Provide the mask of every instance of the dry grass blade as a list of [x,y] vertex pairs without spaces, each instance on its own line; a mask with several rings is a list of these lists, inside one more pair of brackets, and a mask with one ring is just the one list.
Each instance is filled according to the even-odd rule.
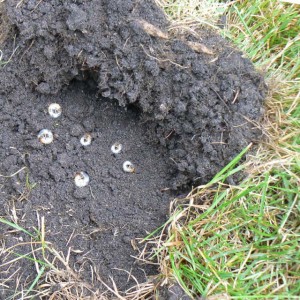
[[207,54],[212,55],[215,53],[203,44],[201,43],[188,41],[187,44],[187,45],[195,51],[199,53],[203,53]]
[[[8,35],[11,29],[10,25],[9,24],[8,20],[3,12],[4,8],[4,1],[0,1],[0,47]],[[1,63],[1,59],[0,57],[0,61]]]
[[156,3],[165,11],[167,16],[171,23],[169,28],[169,32],[175,35],[183,33],[187,33],[199,37],[198,33],[199,27],[209,27],[214,29],[218,29],[217,25],[219,24],[220,18],[225,12],[235,1],[232,1],[225,3],[217,1],[207,0],[155,0]]
[[168,33],[165,33],[157,27],[144,20],[140,19],[139,20],[135,20],[135,23],[142,28],[145,32],[151,36],[160,38],[164,39],[168,39],[169,38],[167,34]]
[[[151,281],[140,284],[129,272],[125,271],[130,277],[135,279],[136,285],[124,292],[119,291],[112,277],[111,284],[105,283],[100,276],[96,267],[88,258],[81,266],[79,270],[75,270],[70,264],[70,253],[75,251],[70,248],[65,255],[55,249],[51,243],[47,242],[45,234],[45,221],[44,217],[38,215],[39,231],[35,235],[20,226],[8,221],[4,220],[4,224],[12,228],[15,233],[19,232],[23,234],[23,238],[29,238],[31,241],[19,243],[7,248],[3,242],[0,248],[0,256],[2,264],[0,266],[0,274],[2,279],[1,286],[4,290],[9,290],[10,286],[13,282],[18,283],[11,297],[6,300],[11,300],[18,296],[22,299],[31,299],[35,297],[38,299],[63,300],[104,300],[116,298],[117,299],[127,300],[150,299],[156,288],[155,284]],[[16,271],[10,273],[10,269],[17,268],[24,259],[35,268],[37,274],[33,281],[25,278],[22,268],[18,267]],[[88,282],[81,277],[81,273],[87,262],[91,271],[90,282]],[[36,241],[31,240],[35,237]],[[24,252],[25,247],[28,251]]]
[[24,170],[28,168],[27,167],[23,167],[14,173],[10,175],[4,175],[0,174],[0,177],[7,178],[11,178],[15,176]]

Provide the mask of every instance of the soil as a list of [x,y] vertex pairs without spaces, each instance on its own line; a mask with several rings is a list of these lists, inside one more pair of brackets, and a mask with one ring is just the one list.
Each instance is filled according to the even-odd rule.
[[[112,276],[122,291],[127,287],[127,277],[125,271],[113,271],[114,268],[129,270],[133,268],[132,275],[145,282],[146,278],[140,266],[133,266],[135,261],[130,255],[136,255],[131,246],[131,240],[137,237],[142,237],[162,224],[166,219],[171,194],[160,191],[170,186],[170,179],[166,153],[161,146],[150,143],[146,134],[147,126],[140,121],[136,112],[122,110],[116,103],[96,96],[85,83],[74,81],[57,96],[42,95],[26,92],[18,95],[19,101],[13,101],[15,95],[9,96],[1,103],[1,114],[2,128],[0,137],[2,142],[1,149],[1,174],[13,174],[25,166],[28,167],[11,178],[2,179],[1,203],[8,213],[11,207],[16,206],[21,220],[19,224],[25,228],[32,228],[37,225],[37,214],[45,215],[47,240],[57,245],[56,249],[65,249],[69,247],[77,251],[72,253],[71,259],[77,263],[86,252],[98,268],[101,275]],[[38,141],[37,134],[43,127],[51,130],[55,136],[52,144],[44,145]],[[74,176],[79,171],[87,172],[91,181],[87,187],[75,187]],[[48,113],[47,108],[51,102],[61,103],[62,116],[54,120]],[[125,173],[122,168],[123,162],[129,160],[136,166],[136,173]],[[86,132],[90,132],[93,139],[91,145],[83,147],[79,140]],[[120,154],[112,154],[111,147],[115,142],[120,142],[123,146]],[[6,247],[12,246],[16,240],[7,238]],[[147,267],[147,274],[153,273],[153,269]],[[30,190],[28,183],[32,186],[37,185]]]
[[[156,266],[142,266],[132,257],[138,254],[132,247],[132,240],[144,236],[162,224],[167,218],[170,199],[192,186],[206,182],[247,145],[260,139],[261,132],[254,126],[260,119],[266,89],[262,76],[256,72],[251,62],[218,35],[207,30],[199,31],[198,36],[167,34],[169,22],[153,1],[116,0],[66,1],[55,0],[43,1],[12,1],[1,3],[1,27],[5,26],[5,40],[0,47],[3,53],[0,72],[0,117],[1,123],[0,174],[9,175],[27,167],[11,178],[0,177],[0,215],[9,220],[13,208],[20,225],[29,230],[37,226],[37,214],[45,216],[47,238],[58,249],[72,248],[70,263],[81,263],[84,252],[106,282],[111,275],[121,291],[135,283],[120,269],[129,271],[140,282],[146,281],[146,277],[157,272]],[[77,171],[86,171],[91,178],[88,187],[75,188],[74,176]],[[54,132],[54,142],[45,146],[38,141],[37,134],[44,127]],[[6,247],[13,246],[17,239],[26,237],[10,231],[4,226],[2,230]],[[62,116],[53,120],[47,113],[48,104],[57,102],[62,106]],[[31,261],[20,260],[18,265],[24,269],[25,277],[34,278],[36,274]],[[126,159],[132,161],[138,170],[135,174],[125,173],[121,166]],[[84,148],[78,140],[85,132],[91,132],[93,139],[92,144]],[[124,145],[121,154],[112,155],[110,148],[114,142],[120,142]],[[89,268],[85,266],[82,275],[88,281],[92,281]],[[7,290],[13,288],[15,278],[11,277]],[[194,43],[200,43],[195,51]]]

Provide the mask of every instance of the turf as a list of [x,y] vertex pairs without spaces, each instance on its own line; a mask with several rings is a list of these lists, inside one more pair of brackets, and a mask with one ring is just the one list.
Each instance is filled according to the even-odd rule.
[[299,225],[299,178],[295,174],[298,170],[293,170],[295,173],[288,174],[275,168],[270,172],[266,172],[259,177],[247,179],[237,186],[230,186],[224,183],[225,176],[239,171],[240,167],[233,169],[229,168],[225,173],[216,177],[208,184],[193,191],[188,198],[188,205],[184,205],[185,201],[179,200],[174,214],[182,216],[172,222],[169,230],[167,244],[177,246],[163,247],[159,251],[165,251],[164,264],[168,264],[167,274],[175,277],[190,295],[208,295],[226,293],[234,299],[249,299],[250,295],[254,299],[286,298],[299,295],[299,282],[300,261],[299,240],[300,236]]

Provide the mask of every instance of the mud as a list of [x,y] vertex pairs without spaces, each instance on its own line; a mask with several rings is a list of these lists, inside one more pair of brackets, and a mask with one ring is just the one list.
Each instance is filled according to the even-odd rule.
[[[167,31],[168,21],[153,1],[108,0],[76,1],[30,1],[6,1],[1,4],[1,19],[6,22],[5,42],[1,43],[2,56],[0,75],[0,117],[1,123],[0,174],[13,174],[25,166],[24,170],[11,178],[0,177],[1,184],[0,215],[8,219],[12,208],[16,207],[20,224],[26,228],[36,226],[36,212],[46,217],[47,236],[60,250],[69,246],[84,251],[99,268],[105,279],[112,275],[119,289],[123,290],[132,284],[120,269],[131,270],[139,282],[145,281],[145,277],[158,271],[153,267],[147,266],[142,270],[132,257],[137,253],[132,249],[131,240],[143,236],[163,223],[167,217],[169,201],[185,188],[206,182],[248,144],[260,139],[260,132],[254,125],[261,117],[265,88],[262,76],[255,71],[252,63],[220,37],[209,31],[198,32],[198,36],[175,36]],[[86,171],[91,179],[89,186],[81,189],[74,188],[73,176],[79,170]],[[53,143],[46,146],[39,143],[37,133],[44,128],[51,129],[55,134]],[[55,101],[63,106],[63,115],[55,121],[47,115],[47,106]],[[123,173],[122,162],[129,159],[137,166],[137,174]],[[91,131],[93,138],[91,146],[84,148],[79,143],[80,135]],[[121,155],[112,156],[109,148],[116,140],[125,145]],[[16,241],[5,229],[3,233],[8,247]],[[192,43],[200,43],[206,47],[197,50]],[[76,262],[77,255],[73,252],[71,261]],[[29,181],[37,184],[32,190]],[[88,280],[89,274],[87,270],[84,275]]]

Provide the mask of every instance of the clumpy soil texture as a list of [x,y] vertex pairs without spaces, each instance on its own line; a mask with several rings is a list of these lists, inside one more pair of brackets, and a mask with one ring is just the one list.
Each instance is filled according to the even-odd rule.
[[[14,206],[21,225],[28,229],[35,225],[37,212],[46,218],[48,238],[60,249],[71,247],[87,252],[91,261],[99,267],[100,274],[107,278],[112,275],[120,290],[132,285],[118,268],[130,271],[141,282],[156,270],[148,266],[143,269],[134,263],[131,239],[145,235],[165,221],[169,201],[181,188],[206,182],[248,144],[259,139],[261,133],[254,126],[261,116],[265,87],[262,77],[255,71],[250,61],[214,33],[203,30],[196,35],[167,33],[168,23],[162,11],[151,1],[118,0],[66,1],[55,0],[43,1],[11,1],[0,4],[1,26],[6,29],[0,39],[2,52],[0,84],[1,117],[0,174],[10,175],[25,167],[22,171],[10,178],[1,177],[1,215],[8,218]],[[73,177],[77,171],[87,171],[91,180],[89,186],[79,189],[74,186]],[[37,139],[37,133],[44,128],[52,129],[55,141],[49,145],[41,145]],[[54,121],[47,113],[47,105],[54,102],[61,103],[63,111],[62,116]],[[137,167],[136,174],[123,173],[122,164],[126,159],[132,161]],[[84,149],[78,140],[86,132],[91,132],[93,139],[92,144]],[[113,156],[109,150],[113,142],[120,142],[125,146],[121,154]],[[13,245],[15,238],[9,234],[5,236],[7,246]],[[71,259],[76,263],[77,253],[71,254]],[[28,276],[33,276],[34,270],[28,268]],[[83,276],[90,277],[87,269]]]
[[[29,93],[18,95],[19,101],[12,101],[9,95],[1,104],[1,160],[0,164],[1,174],[14,174],[25,166],[26,168],[11,178],[1,178],[1,215],[16,205],[18,217],[27,221],[19,223],[25,228],[32,228],[37,225],[37,213],[45,215],[47,239],[54,242],[57,249],[66,249],[70,247],[77,252],[72,252],[72,259],[79,264],[84,254],[88,252],[88,256],[99,269],[101,275],[114,277],[120,289],[127,287],[127,274],[122,271],[113,271],[113,267],[130,271],[133,267],[132,275],[145,282],[146,279],[141,267],[133,266],[134,260],[130,255],[136,255],[131,246],[132,239],[146,235],[146,230],[153,230],[164,222],[167,214],[170,195],[161,191],[169,186],[168,169],[166,152],[159,146],[149,143],[146,125],[141,123],[135,112],[127,111],[118,107],[116,103],[106,101],[101,98],[96,99],[94,93],[89,93],[85,84],[74,82],[58,96],[39,95]],[[43,127],[51,130],[55,136],[52,144],[44,145],[38,141],[37,134]],[[90,178],[89,186],[80,188],[75,186],[74,177],[77,171],[87,172]],[[53,101],[62,105],[62,116],[56,119],[51,118],[47,111],[48,105]],[[125,173],[122,168],[123,162],[129,160],[136,166],[136,173]],[[88,131],[92,136],[92,144],[85,147],[81,145],[80,139]],[[116,142],[122,143],[122,151],[116,155],[111,152],[111,146]],[[8,239],[5,247],[11,246],[17,241]],[[146,273],[154,272],[149,268]],[[28,263],[25,259],[21,264]]]

